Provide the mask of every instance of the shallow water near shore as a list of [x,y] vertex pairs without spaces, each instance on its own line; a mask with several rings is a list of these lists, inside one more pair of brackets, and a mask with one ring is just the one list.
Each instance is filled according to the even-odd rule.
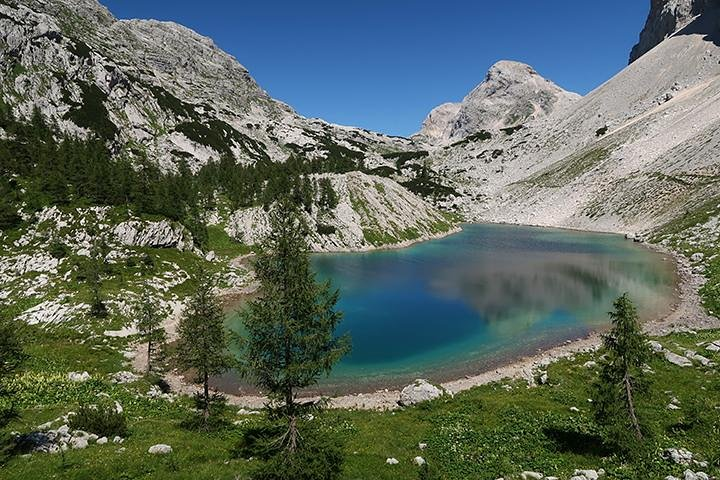
[[[615,235],[516,226],[467,224],[461,233],[402,249],[362,253],[318,254],[311,257],[319,280],[329,279],[342,292],[338,307],[345,315],[337,333],[350,333],[354,349],[314,391],[329,395],[374,391],[381,388],[397,388],[419,377],[441,382],[484,371],[537,351],[606,328],[613,300],[627,291],[638,306],[642,319],[649,319],[667,313],[674,300],[675,270],[671,259]],[[216,380],[215,385],[228,393],[251,392],[233,373]],[[239,322],[236,314],[229,314],[228,325],[238,331]]]

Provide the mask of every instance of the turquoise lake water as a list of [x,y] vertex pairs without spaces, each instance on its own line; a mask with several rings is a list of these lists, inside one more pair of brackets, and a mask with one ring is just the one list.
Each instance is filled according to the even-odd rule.
[[[483,371],[539,349],[584,336],[609,324],[607,315],[614,299],[628,291],[645,319],[664,313],[673,302],[674,270],[671,260],[618,236],[529,227],[472,224],[464,226],[462,232],[442,239],[426,242],[404,249],[362,253],[320,254],[312,256],[318,279],[329,279],[342,292],[338,307],[345,314],[338,333],[350,333],[354,349],[319,386],[323,393],[359,392],[400,386],[416,378],[444,381]],[[225,390],[237,390],[230,375],[220,382]],[[229,324],[237,324],[236,316],[230,316]]]

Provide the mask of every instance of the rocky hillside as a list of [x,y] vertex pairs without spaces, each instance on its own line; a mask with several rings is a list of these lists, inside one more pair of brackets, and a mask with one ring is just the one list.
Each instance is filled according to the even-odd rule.
[[[447,234],[454,230],[452,218],[437,211],[420,198],[412,194],[391,179],[367,175],[357,172],[346,174],[324,176],[330,179],[339,198],[336,205],[330,209],[317,209],[304,215],[310,231],[309,241],[314,251],[368,250],[384,246],[404,246],[416,241],[429,239]],[[262,207],[236,211],[228,220],[226,230],[229,235],[248,245],[260,244],[269,232],[269,215]]]
[[[342,177],[349,172],[361,171],[391,176],[405,185],[414,180],[416,171],[393,172],[395,154],[414,150],[413,141],[302,117],[286,105],[269,97],[236,59],[216,47],[212,41],[178,24],[148,20],[117,20],[95,0],[22,1],[4,0],[0,2],[0,103],[9,105],[15,117],[28,120],[36,112],[61,132],[79,137],[99,138],[117,159],[127,159],[136,166],[148,160],[165,172],[179,172],[186,166],[195,173],[216,162],[229,178],[235,165],[256,167],[256,171],[242,177],[257,184],[249,200],[231,202],[251,207],[244,211],[224,211],[219,221],[216,213],[204,212],[218,222],[255,216],[259,205],[269,202],[258,197],[272,195],[255,174],[260,170],[273,177],[298,174],[291,165],[286,172],[271,165],[284,163],[291,157],[307,171],[336,173],[333,181],[340,189],[356,183],[357,176]],[[320,250],[364,248],[400,243],[433,235],[445,217],[418,196],[411,191],[387,178],[375,181],[393,196],[391,200],[380,198],[367,213],[349,209],[323,221],[314,245]],[[258,232],[238,232],[237,227],[233,232],[238,239],[257,238]],[[32,210],[19,212],[32,219]],[[401,205],[412,204],[413,209],[401,209]]]
[[106,140],[116,152],[136,157],[144,155],[158,162],[166,169],[173,169],[181,160],[195,168],[221,156],[231,156],[239,162],[283,161],[292,153],[312,158],[354,160],[377,157],[378,153],[406,148],[409,141],[303,118],[286,105],[272,99],[258,86],[246,69],[231,56],[216,47],[213,41],[175,23],[142,20],[118,21],[95,0],[31,0],[19,2],[4,0],[0,3],[0,73],[3,99],[14,106],[17,113],[27,118],[36,106],[65,132],[85,134],[93,133]]
[[717,152],[720,141],[720,71],[719,13],[711,8],[604,84],[566,109],[558,109],[548,115],[502,131],[480,131],[451,146],[433,149],[430,156],[435,169],[453,181],[452,187],[460,194],[457,201],[468,216],[481,220],[550,225],[622,232],[651,230],[696,208],[719,194]]
[[557,110],[564,111],[581,97],[575,93],[567,92],[541,76],[531,67],[522,63],[510,61],[500,61],[491,67],[484,81],[465,97],[462,102],[443,104],[432,111],[423,124],[423,129],[416,135],[418,139],[434,145],[443,145],[457,141],[484,130],[495,131],[524,124],[530,121],[545,117]]

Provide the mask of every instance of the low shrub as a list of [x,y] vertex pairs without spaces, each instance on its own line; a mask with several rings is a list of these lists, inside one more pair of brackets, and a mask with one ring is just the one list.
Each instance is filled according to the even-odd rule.
[[123,437],[128,435],[128,431],[126,417],[114,403],[107,401],[96,405],[90,404],[85,404],[81,405],[76,414],[70,418],[69,426],[75,430],[80,430],[102,436],[110,437],[119,436]]
[[288,427],[282,423],[266,422],[246,430],[233,453],[240,458],[257,458],[260,462],[251,473],[252,480],[335,480],[341,477],[344,458],[343,441],[338,435],[319,426],[303,423],[300,427],[300,435],[301,441],[297,449],[292,453],[283,448],[280,440]]

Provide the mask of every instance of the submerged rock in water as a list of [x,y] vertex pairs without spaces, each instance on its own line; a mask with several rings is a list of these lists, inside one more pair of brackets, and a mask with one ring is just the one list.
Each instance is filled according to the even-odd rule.
[[423,379],[419,379],[402,389],[400,394],[399,405],[404,406],[408,406],[413,405],[441,397],[445,392],[441,389],[433,385],[426,380]]

